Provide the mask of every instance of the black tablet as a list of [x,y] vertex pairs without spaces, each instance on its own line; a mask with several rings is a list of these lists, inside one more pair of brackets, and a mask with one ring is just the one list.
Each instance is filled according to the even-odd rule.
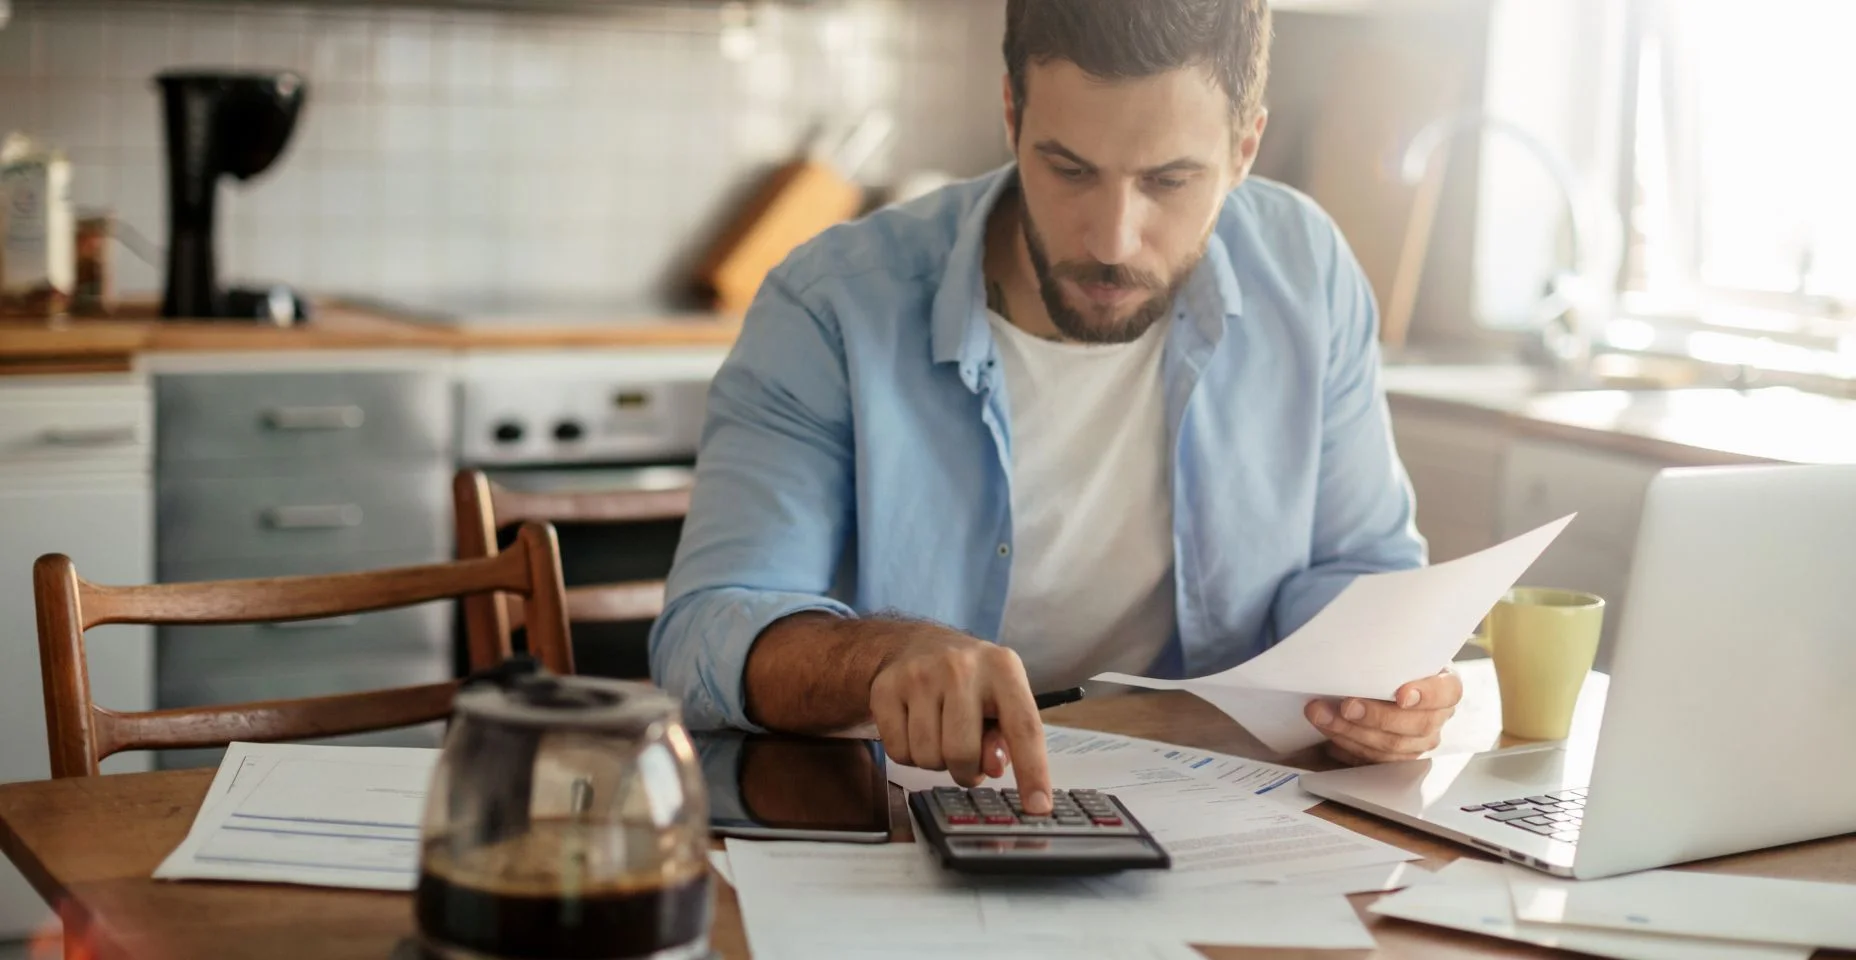
[[730,731],[701,731],[693,734],[709,792],[711,831],[718,835],[758,839],[814,840],[879,843],[890,839],[889,792],[883,751],[876,740],[803,737]]

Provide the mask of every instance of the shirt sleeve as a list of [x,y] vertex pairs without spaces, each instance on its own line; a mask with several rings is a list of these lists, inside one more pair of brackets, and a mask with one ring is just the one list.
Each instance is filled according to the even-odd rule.
[[711,384],[690,510],[668,582],[666,607],[650,633],[650,661],[655,682],[682,700],[685,720],[692,728],[733,727],[758,730],[747,714],[743,684],[746,659],[758,636],[774,621],[807,610],[852,616],[850,607],[829,596],[849,536],[852,516],[851,406],[841,336],[836,323],[805,307],[776,272],[765,283],[745,318],[739,340]]
[[1332,241],[1327,300],[1330,327],[1329,362],[1323,386],[1323,429],[1309,567],[1286,579],[1279,587],[1273,606],[1273,640],[1286,637],[1315,616],[1359,575],[1423,566],[1427,548],[1415,526],[1413,497],[1407,474],[1395,451],[1387,405],[1380,381],[1377,308],[1363,271],[1338,231],[1330,227]]

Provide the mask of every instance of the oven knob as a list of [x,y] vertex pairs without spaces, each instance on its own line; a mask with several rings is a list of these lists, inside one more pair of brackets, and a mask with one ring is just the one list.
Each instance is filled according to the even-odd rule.
[[493,436],[495,441],[500,444],[513,444],[521,441],[525,432],[521,424],[513,421],[500,422],[494,429]]
[[584,435],[584,429],[578,421],[572,420],[562,420],[556,426],[554,432],[555,440],[563,442],[573,442],[582,439]]

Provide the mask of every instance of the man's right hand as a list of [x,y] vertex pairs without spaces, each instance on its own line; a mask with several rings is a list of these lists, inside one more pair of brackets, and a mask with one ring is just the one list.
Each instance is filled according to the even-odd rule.
[[1025,812],[1037,815],[1051,812],[1051,789],[1041,721],[1022,662],[1012,650],[941,627],[915,630],[878,671],[870,685],[870,712],[876,723],[887,755],[896,762],[931,770],[946,769],[962,786],[976,786],[986,777],[1002,776],[1008,763],[1015,769],[1017,785]]

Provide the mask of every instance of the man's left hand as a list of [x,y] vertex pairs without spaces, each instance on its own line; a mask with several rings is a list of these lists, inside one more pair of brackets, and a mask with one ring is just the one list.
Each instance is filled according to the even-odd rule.
[[1463,694],[1460,679],[1447,668],[1439,674],[1403,685],[1395,692],[1395,701],[1344,699],[1339,704],[1339,715],[1327,701],[1311,700],[1305,707],[1305,717],[1330,738],[1329,752],[1344,763],[1359,764],[1413,759],[1439,746],[1442,727],[1452,715]]

